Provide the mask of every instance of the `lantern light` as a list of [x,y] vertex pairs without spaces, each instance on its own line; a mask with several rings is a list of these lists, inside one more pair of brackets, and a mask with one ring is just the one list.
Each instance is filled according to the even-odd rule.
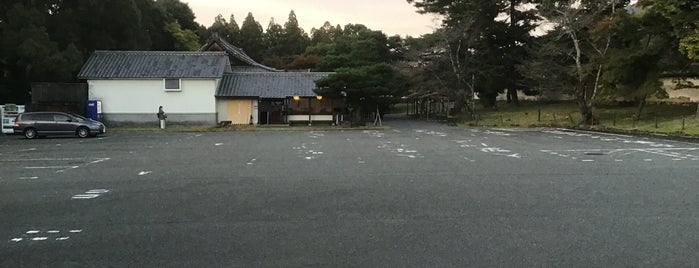
[[295,101],[299,101],[300,100],[300,96],[296,95],[294,96],[293,97],[294,102]]
[[316,98],[319,102],[320,101],[324,98],[320,95],[317,95]]

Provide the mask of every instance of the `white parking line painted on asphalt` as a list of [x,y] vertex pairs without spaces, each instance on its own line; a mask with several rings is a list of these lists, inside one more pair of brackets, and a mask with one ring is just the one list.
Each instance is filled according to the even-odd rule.
[[644,161],[649,162],[653,161],[653,159],[644,159]]
[[79,166],[32,166],[28,167],[23,167],[26,169],[67,169],[71,168],[72,169],[79,168]]
[[378,138],[383,138],[385,134],[383,132],[377,131],[366,130],[362,132],[371,136],[371,137]]
[[308,133],[308,137],[314,139],[321,138],[319,137],[323,137],[326,135],[321,131],[312,131]]
[[595,162],[595,160],[589,159],[586,159],[582,160],[582,162]]
[[592,139],[596,139],[602,141],[613,142],[617,142],[627,144],[635,144],[646,145],[652,147],[656,147],[671,148],[675,147],[674,145],[667,143],[656,142],[652,141],[642,140],[633,139],[633,136],[604,133],[577,130],[575,131],[563,129],[557,129],[553,130],[545,130],[541,132],[556,135],[568,136],[575,137],[587,137]]
[[481,152],[486,153],[513,158],[521,159],[523,157],[518,153],[514,153],[510,150],[497,147],[492,147],[485,143],[479,144],[483,147],[479,147],[478,145],[470,144],[473,140],[451,140],[458,144],[462,148],[473,148]]
[[500,131],[485,130],[483,133],[486,134],[498,136],[512,136],[512,134],[511,133],[507,133]]
[[86,159],[84,158],[33,158],[29,159],[0,159],[0,162],[25,162],[44,161],[81,161]]
[[38,150],[35,148],[28,148],[30,149],[25,149],[19,150],[19,152],[23,152],[34,151]]
[[[88,158],[35,158],[31,159],[1,159],[0,162],[63,162],[69,161],[76,162],[87,162],[80,165],[88,165],[100,163],[111,159],[109,158],[96,158],[96,160],[92,160]],[[22,168],[27,169],[57,169],[56,173],[61,173],[67,170],[72,169],[76,169],[82,167],[79,165],[45,165],[41,166],[26,166]],[[73,162],[69,164],[74,164]]]
[[[21,235],[10,239],[8,242],[18,243],[24,241],[36,241],[40,242],[53,241],[64,241],[70,239],[70,236],[63,235],[59,234],[62,232],[58,229],[50,229],[47,231],[43,232],[43,234],[41,230],[30,230],[25,232]],[[83,229],[73,229],[66,232],[74,234],[81,233]]]
[[[674,161],[687,160],[691,158],[686,155],[686,151],[697,151],[699,148],[624,148],[620,149],[584,149],[562,150],[557,151],[549,150],[540,150],[541,152],[553,155],[567,158],[571,157],[573,159],[572,155],[589,155],[593,154],[598,155],[605,155],[612,156],[617,159],[621,157],[628,156],[632,154],[641,154],[639,153],[650,154],[656,156],[661,156],[670,158]],[[643,161],[655,161],[648,158]],[[568,153],[566,155],[562,152]]]
[[23,180],[36,180],[40,177],[32,176],[34,177],[21,177],[18,179]]
[[109,158],[100,158],[96,160],[89,163],[90,164],[94,164],[102,162],[109,160],[111,159]]
[[101,194],[109,192],[109,190],[103,189],[96,189],[88,191],[85,193],[92,194]]
[[447,135],[447,134],[442,132],[438,132],[431,130],[418,129],[414,130],[416,133],[420,133],[432,136],[441,137],[446,137]]
[[223,143],[216,143],[215,146],[219,146],[223,145]]
[[153,172],[151,171],[141,171],[137,174],[140,176],[148,175],[149,174]]
[[377,146],[377,149],[385,150],[395,154],[400,157],[406,157],[412,159],[425,157],[416,150],[405,148],[405,144],[394,144],[393,142],[389,141],[381,141],[381,144]]
[[99,194],[78,194],[73,196],[72,195],[72,199],[91,199],[96,198],[100,196]]

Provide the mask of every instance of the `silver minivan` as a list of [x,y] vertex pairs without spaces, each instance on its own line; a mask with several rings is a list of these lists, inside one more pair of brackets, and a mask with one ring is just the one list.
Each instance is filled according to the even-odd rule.
[[86,118],[76,114],[57,112],[26,112],[18,115],[14,123],[13,130],[14,134],[23,135],[28,139],[50,135],[75,135],[82,138],[90,137],[106,133],[106,128],[104,124],[98,121]]

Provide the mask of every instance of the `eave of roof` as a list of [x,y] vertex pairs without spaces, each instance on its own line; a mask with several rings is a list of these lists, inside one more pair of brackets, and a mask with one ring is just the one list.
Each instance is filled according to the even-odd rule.
[[194,52],[152,51],[95,51],[83,66],[78,75],[78,79],[128,79],[151,78],[221,78],[225,71],[230,68],[230,62],[225,52],[204,52],[198,51]]
[[260,72],[256,73],[236,73],[224,75],[216,92],[216,97],[249,97],[272,98],[284,98],[292,96],[296,96],[309,97],[316,96],[314,89],[316,88],[315,81],[333,73],[326,72],[308,72],[304,73],[286,72]]

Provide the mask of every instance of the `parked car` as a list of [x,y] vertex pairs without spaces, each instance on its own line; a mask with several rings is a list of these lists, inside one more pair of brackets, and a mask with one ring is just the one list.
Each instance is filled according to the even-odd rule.
[[76,135],[79,137],[84,138],[106,133],[106,127],[101,122],[86,118],[76,114],[59,112],[26,112],[18,115],[14,123],[13,130],[14,134],[23,135],[28,139],[50,135]]

